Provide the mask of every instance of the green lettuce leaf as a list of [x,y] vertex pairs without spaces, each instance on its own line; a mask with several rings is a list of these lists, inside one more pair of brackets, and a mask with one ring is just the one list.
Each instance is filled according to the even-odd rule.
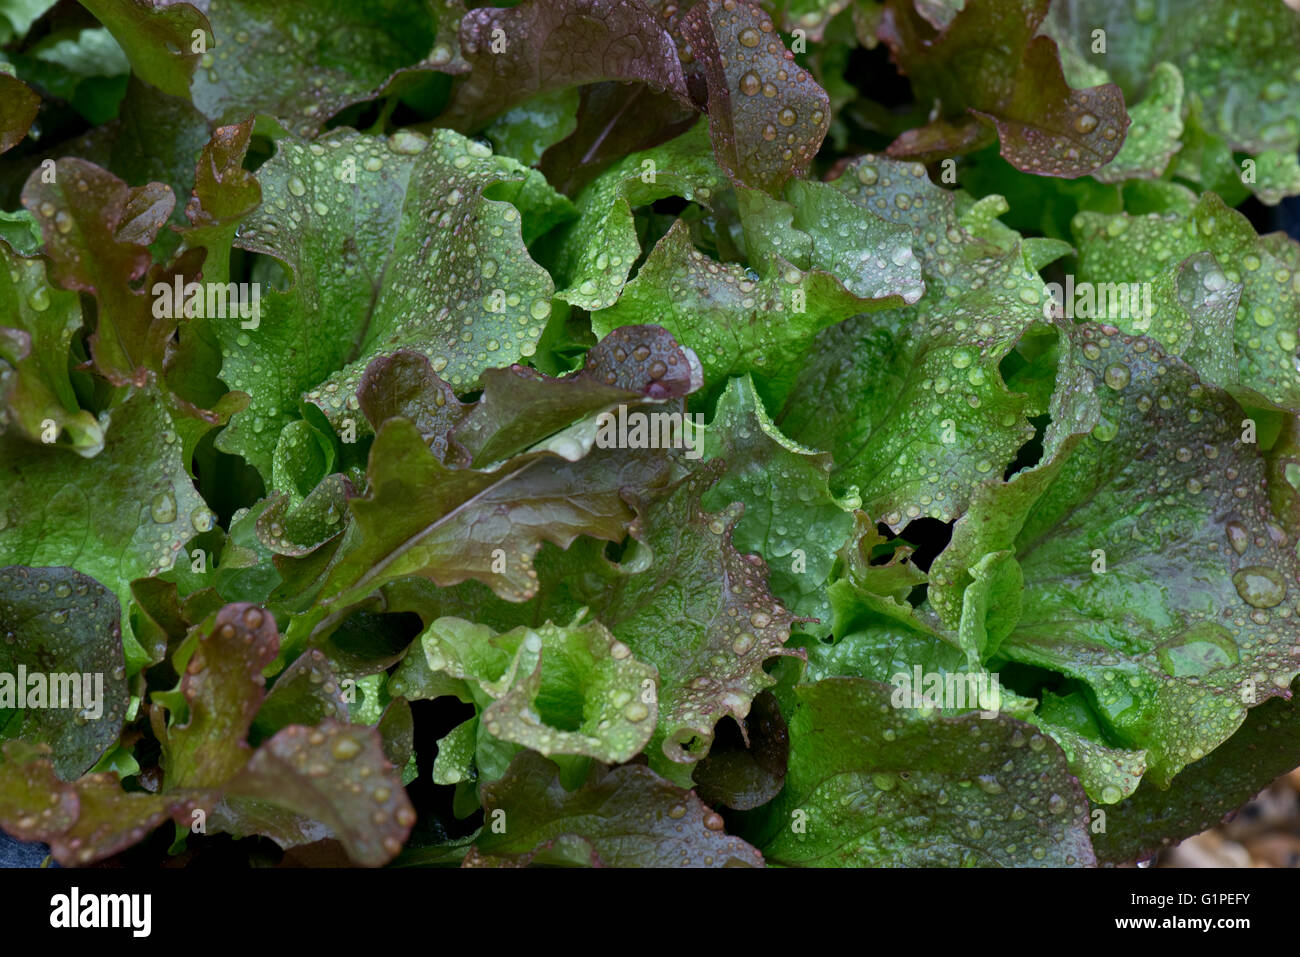
[[[125,613],[130,601],[130,584],[133,579],[156,575],[172,567],[190,538],[213,527],[214,515],[196,491],[182,459],[179,439],[156,389],[136,390],[111,412],[102,453],[88,460],[58,446],[31,445],[14,436],[0,436],[0,483],[7,491],[0,513],[0,563],[34,566],[66,565],[97,580],[116,595]],[[140,645],[124,632],[128,671],[134,674],[148,658]]]
[[300,400],[316,404],[339,431],[363,425],[354,390],[370,360],[406,347],[429,356],[436,372],[457,388],[471,389],[483,370],[533,355],[551,310],[552,280],[529,256],[524,244],[529,229],[543,228],[567,207],[538,175],[451,131],[439,130],[429,140],[407,131],[387,140],[342,130],[315,144],[282,139],[277,154],[258,171],[264,202],[242,225],[236,244],[241,248],[276,257],[289,270],[292,286],[263,293],[257,318],[209,318],[223,352],[222,378],[232,387],[250,393],[251,407],[236,415],[217,441],[220,449],[243,456],[269,477],[270,457],[281,428],[296,416]]
[[209,18],[211,46],[201,59],[189,89],[195,105],[209,119],[221,125],[240,121],[252,113],[274,117],[288,132],[305,137],[315,136],[329,118],[345,107],[374,97],[394,72],[418,64],[431,67],[425,60],[434,47],[435,25],[429,5],[418,0],[298,0],[270,5],[251,0],[209,0],[203,5]]
[[[1183,166],[1208,189],[1219,188],[1202,176],[1234,175],[1265,202],[1275,203],[1300,191],[1300,174],[1295,157],[1300,144],[1300,127],[1290,106],[1300,94],[1300,13],[1285,3],[1257,0],[1231,4],[1202,4],[1189,0],[1153,0],[1139,4],[1118,0],[1056,0],[1041,28],[1069,53],[1067,75],[1084,71],[1115,80],[1129,101],[1153,102],[1168,83],[1167,65],[1172,65],[1181,75],[1199,132],[1223,162]],[[1254,154],[1255,176],[1247,178],[1230,153]],[[1102,32],[1106,41],[1098,47],[1096,30]],[[1146,121],[1135,112],[1134,124]]]
[[[1149,333],[1177,355],[1194,346],[1208,350],[1211,336],[1221,337],[1223,327],[1231,328],[1238,375],[1228,379],[1220,361],[1214,361],[1205,373],[1249,402],[1291,410],[1300,409],[1300,367],[1296,364],[1297,336],[1300,331],[1300,245],[1280,234],[1259,237],[1244,215],[1228,208],[1216,194],[1206,192],[1192,208],[1157,216],[1081,212],[1072,225],[1079,251],[1078,280],[1096,283],[1161,282],[1163,272],[1195,255],[1210,253],[1217,268],[1203,268],[1175,280],[1176,296],[1164,296],[1176,318],[1169,318],[1163,301],[1153,317],[1141,313],[1107,319],[1132,333]],[[1239,303],[1206,301],[1207,296],[1228,297],[1239,287]],[[1200,370],[1202,364],[1194,354],[1184,357]],[[1201,329],[1178,332],[1190,322]],[[1183,310],[1190,312],[1190,320],[1177,316]]]
[[[433,697],[452,692],[471,700],[479,710],[477,733],[548,755],[580,755],[611,763],[628,762],[649,743],[657,718],[657,673],[639,660],[598,621],[560,626],[548,623],[537,628],[522,627],[500,634],[458,618],[439,618],[424,631],[419,640],[428,670],[404,669],[396,677],[406,697]],[[477,767],[491,781],[493,769],[481,760]],[[482,744],[480,748],[500,750],[500,744]]]
[[740,501],[746,507],[733,532],[733,543],[740,552],[762,554],[770,570],[769,585],[775,597],[797,617],[818,619],[826,626],[830,621],[830,604],[824,590],[839,551],[855,527],[853,516],[829,491],[830,455],[800,446],[784,436],[771,420],[749,377],[731,380],[718,403],[715,417],[703,434],[702,449],[705,459],[721,459],[726,467],[718,483],[707,492],[701,504],[714,512]]
[[673,195],[704,204],[725,185],[725,176],[717,167],[705,135],[705,126],[702,122],[684,134],[660,146],[628,155],[584,188],[575,201],[578,217],[558,234],[553,270],[561,287],[556,297],[593,312],[615,304],[642,250],[633,210]]
[[1290,700],[1274,699],[1252,710],[1241,727],[1224,744],[1182,771],[1167,791],[1145,781],[1132,797],[1107,810],[1106,827],[1092,838],[1100,862],[1126,865],[1173,843],[1212,828],[1258,794],[1259,784],[1284,775],[1300,761],[1300,724],[1296,720],[1297,703],[1294,695]]
[[[7,680],[0,680],[0,717],[0,735],[59,748],[53,766],[62,779],[72,779],[87,771],[118,738],[126,715],[128,696],[121,636],[121,612],[117,599],[97,581],[70,568],[31,568],[12,566],[0,568],[0,672]],[[19,668],[42,676],[40,701],[33,698],[31,686],[23,688]]]
[[[830,451],[835,462],[831,489],[845,496],[855,489],[863,508],[896,529],[922,515],[949,522],[963,511],[971,486],[1002,470],[1033,432],[1026,418],[1027,398],[1010,392],[1003,383],[999,365],[1030,326],[1042,322],[1046,289],[1025,262],[1016,234],[983,225],[976,206],[959,218],[953,195],[929,183],[922,166],[866,156],[848,165],[831,185],[865,208],[914,229],[914,244],[928,288],[915,308],[859,316],[821,332],[775,420],[785,434],[805,445]],[[951,281],[958,273],[965,278],[959,286]]]
[[203,12],[192,4],[157,0],[89,0],[83,4],[114,36],[130,60],[133,71],[144,80],[166,93],[178,97],[188,97],[191,79],[202,53],[195,47],[195,30],[203,41],[212,34],[212,28]]
[[[993,551],[1013,550],[1026,583],[1019,622],[997,648],[1003,657],[1069,676],[1079,682],[1102,730],[1102,743],[1147,751],[1148,776],[1159,787],[1226,740],[1243,721],[1249,707],[1285,692],[1300,667],[1288,590],[1295,587],[1298,561],[1289,534],[1273,522],[1264,481],[1264,462],[1256,446],[1242,441],[1244,412],[1223,390],[1203,384],[1182,361],[1165,356],[1151,340],[1125,336],[1113,327],[1085,324],[1074,331],[1079,350],[1068,361],[1092,381],[1082,391],[1096,394],[1099,406],[1089,432],[1086,419],[1063,427],[1048,443],[1042,463],[1007,482],[991,482],[977,489],[969,511],[955,526],[952,543],[931,568],[931,601],[949,624],[959,616],[955,603],[980,558]],[[1120,797],[1117,789],[1101,795],[1108,804]]]
[[1006,716],[923,717],[919,712],[891,707],[891,688],[873,681],[834,677],[794,689],[795,706],[790,716],[790,765],[785,790],[754,826],[744,829],[770,862],[788,866],[1088,866],[1095,862],[1088,832],[1087,801],[1055,744],[1021,722]]
[[67,446],[87,457],[95,456],[103,449],[103,429],[95,417],[81,408],[69,375],[68,357],[73,337],[82,327],[82,314],[76,294],[50,285],[43,260],[19,255],[6,243],[0,242],[0,307],[5,317],[0,333],[0,432],[12,431],[32,441]]

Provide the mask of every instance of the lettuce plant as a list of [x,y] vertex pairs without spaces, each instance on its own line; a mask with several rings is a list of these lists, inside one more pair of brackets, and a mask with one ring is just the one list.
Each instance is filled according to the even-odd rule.
[[1214,823],[1300,761],[1300,720],[1292,703],[1300,659],[1300,244],[1268,227],[1282,199],[1300,194],[1300,13],[1280,0],[1109,2],[1058,0],[522,0],[497,7],[452,0],[0,2],[0,789],[0,829],[68,864],[159,865],[171,857],[411,866],[1084,866],[1130,863]]

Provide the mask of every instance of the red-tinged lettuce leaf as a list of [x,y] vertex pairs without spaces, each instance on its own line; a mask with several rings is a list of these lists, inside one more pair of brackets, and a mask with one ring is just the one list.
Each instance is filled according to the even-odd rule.
[[552,185],[566,195],[575,196],[603,169],[629,155],[665,143],[690,128],[699,119],[696,110],[686,108],[677,97],[665,92],[656,92],[645,85],[608,82],[581,87],[574,132],[547,149],[537,165]]
[[[1087,377],[1069,390],[1095,394],[1094,426],[1085,418],[1047,439],[1043,462],[1006,482],[992,481],[976,489],[969,512],[955,525],[952,542],[931,567],[930,599],[947,622],[957,621],[956,600],[971,579],[970,570],[989,552],[1013,550],[1026,583],[1019,622],[998,647],[999,656],[1067,675],[1081,683],[1108,742],[1147,752],[1148,777],[1158,788],[1224,742],[1242,723],[1250,706],[1284,695],[1300,667],[1295,608],[1300,569],[1291,532],[1275,525],[1269,506],[1264,461],[1255,444],[1241,442],[1244,411],[1222,390],[1199,382],[1194,372],[1147,339],[1125,336],[1113,327],[1089,324],[1074,329],[1077,349],[1061,368],[1066,377]],[[1099,796],[1108,804],[1120,799],[1118,788]]]
[[345,614],[386,584],[407,576],[422,576],[445,588],[471,578],[483,582],[508,601],[523,601],[537,593],[537,576],[531,560],[544,541],[566,548],[582,534],[608,541],[621,541],[634,514],[623,493],[654,488],[666,481],[670,461],[657,450],[635,453],[597,449],[574,461],[545,450],[520,455],[491,470],[450,469],[441,463],[411,421],[398,417],[383,424],[370,450],[369,494],[349,501],[358,532],[356,543],[332,568],[313,613],[296,618],[289,629],[293,647],[308,634],[331,630]]
[[481,128],[488,120],[529,98],[564,88],[612,80],[643,82],[658,90],[670,92],[687,108],[691,103],[674,42],[651,11],[639,0],[526,0],[511,8],[482,8],[469,11],[461,20],[459,48],[472,69],[457,80],[448,109],[439,117],[438,123],[471,133]]
[[1093,836],[1093,844],[1100,862],[1124,865],[1151,854],[1162,847],[1210,829],[1248,802],[1259,790],[1262,784],[1285,774],[1300,762],[1300,716],[1294,686],[1291,700],[1274,699],[1250,711],[1241,727],[1225,743],[1181,772],[1167,791],[1144,781],[1135,794],[1118,805],[1106,808],[1106,828]]
[[[195,535],[213,528],[214,516],[195,489],[182,457],[181,442],[157,391],[139,389],[111,411],[103,452],[88,460],[57,446],[33,445],[12,435],[0,436],[0,485],[6,492],[0,503],[0,563],[34,566],[70,566],[104,584],[126,609],[131,599],[130,584],[134,579],[156,575],[172,567],[185,544]],[[135,673],[150,658],[135,640],[124,633],[128,671]]]
[[205,44],[213,32],[208,20],[199,9],[189,3],[160,0],[83,0],[82,4],[110,31],[130,61],[134,73],[157,88],[173,96],[188,98],[191,79],[202,55],[202,47],[196,48],[195,30],[200,32]]
[[314,137],[330,117],[345,107],[375,97],[393,73],[406,67],[440,68],[423,62],[435,46],[435,25],[430,6],[420,0],[306,0],[269,4],[254,0],[199,0],[211,24],[211,45],[190,87],[194,103],[211,121],[230,124],[254,113],[272,116],[296,136]]
[[45,262],[39,257],[27,258],[16,253],[8,244],[0,241],[0,313],[5,317],[0,325],[0,433],[11,431],[31,441],[65,446],[88,458],[103,450],[103,428],[90,412],[82,410],[69,378],[68,358],[73,337],[83,326],[78,294],[52,286],[47,278]]
[[357,392],[360,408],[373,429],[377,430],[388,419],[399,417],[409,419],[429,444],[436,457],[451,468],[469,465],[469,453],[454,444],[450,434],[466,414],[468,407],[458,400],[452,387],[434,373],[427,357],[418,353],[400,350],[390,356],[377,358],[370,363],[360,381]]
[[[670,404],[670,400],[684,398],[702,385],[697,357],[680,347],[662,327],[633,325],[615,328],[588,352],[580,371],[558,379],[518,366],[484,371],[482,396],[455,427],[450,440],[470,453],[475,467],[483,467],[522,452],[580,420],[624,407],[630,411],[641,405]],[[570,458],[581,448],[576,440],[571,450],[558,443],[552,449]]]
[[1182,75],[1174,65],[1162,61],[1154,67],[1149,87],[1143,99],[1130,105],[1128,112],[1131,122],[1122,147],[1113,159],[1091,174],[1102,183],[1114,183],[1135,177],[1157,179],[1162,175],[1183,144],[1181,137],[1184,131],[1183,110],[1185,91]]
[[[128,695],[121,637],[121,613],[117,599],[98,582],[69,568],[32,568],[12,566],[0,569],[0,685],[0,713],[19,708],[0,728],[0,736],[47,744],[57,749],[53,764],[61,778],[72,779],[89,769],[118,738],[127,711]],[[40,699],[35,698],[31,677],[39,674]],[[25,668],[26,682],[18,671]]]
[[176,663],[183,676],[175,690],[154,695],[171,713],[165,720],[161,708],[152,710],[153,728],[160,742],[167,789],[220,787],[248,762],[251,752],[245,739],[265,696],[264,668],[274,660],[280,644],[273,617],[252,604],[238,603],[227,605],[196,627],[195,640],[182,647],[189,655]]
[[[1132,308],[1127,296],[1128,314],[1105,319],[1131,333],[1147,333],[1194,366],[1202,376],[1228,388],[1246,402],[1300,411],[1300,365],[1296,365],[1300,331],[1300,244],[1279,234],[1260,237],[1243,214],[1227,207],[1217,195],[1206,192],[1191,209],[1142,216],[1081,212],[1071,226],[1079,249],[1077,281],[1093,283],[1104,292],[1110,283],[1155,283],[1153,315]],[[1172,276],[1174,295],[1159,293],[1172,279],[1165,275],[1172,267],[1202,263],[1189,275]],[[1215,343],[1230,332],[1234,358],[1225,364],[1223,354],[1229,347]]]
[[523,243],[564,215],[568,205],[534,172],[448,130],[437,130],[431,140],[406,131],[387,139],[342,130],[315,144],[281,139],[277,153],[257,171],[265,202],[244,224],[235,243],[241,248],[276,257],[287,267],[292,281],[287,291],[263,290],[257,321],[232,317],[208,319],[223,350],[222,379],[252,396],[249,410],[236,415],[218,439],[219,449],[241,455],[269,478],[270,457],[282,427],[294,417],[301,399],[317,405],[337,429],[365,426],[354,393],[364,369],[375,358],[404,348],[427,355],[435,372],[458,389],[472,388],[482,371],[533,355],[551,310],[553,284],[548,274],[530,258]]
[[879,33],[922,101],[938,100],[943,114],[931,125],[902,135],[890,146],[890,156],[937,160],[986,146],[996,129],[1004,158],[1023,172],[1071,178],[1088,174],[1112,160],[1120,148],[1129,122],[1120,88],[1112,83],[1077,91],[1066,84],[1055,41],[1036,34],[1048,10],[1049,0],[1022,0],[968,4],[939,32],[916,12],[910,0],[890,0]]
[[691,130],[659,146],[626,156],[584,188],[575,201],[579,218],[563,227],[557,238],[552,270],[561,288],[555,296],[592,312],[615,304],[642,250],[633,210],[674,195],[705,205],[727,182],[714,160],[703,122]]
[[0,69],[0,153],[6,152],[22,141],[35,119],[41,103],[40,96],[19,80]]
[[240,223],[261,204],[262,192],[256,176],[243,167],[253,129],[253,120],[249,119],[241,123],[217,128],[200,153],[194,175],[194,188],[184,210],[189,226],[180,231],[188,247],[205,247],[204,276],[208,282],[226,282],[229,278],[229,259],[231,246]]
[[587,854],[585,861],[571,846],[565,860],[614,867],[688,867],[763,866],[762,854],[739,838],[725,834],[722,817],[709,809],[691,792],[673,785],[644,766],[627,765],[609,770],[594,769],[588,781],[578,791],[565,791],[555,765],[531,751],[517,756],[503,780],[484,786],[485,821],[504,821],[503,831],[485,825],[465,862],[465,866],[523,866],[535,861],[539,852],[565,840],[580,842]]
[[148,271],[151,259],[148,247],[170,216],[176,200],[169,186],[157,183],[133,188],[104,169],[79,159],[66,157],[55,165],[55,182],[45,182],[41,170],[34,171],[23,189],[23,203],[39,221],[50,261],[50,277],[63,288],[93,294],[98,304],[97,327],[89,342],[97,370],[116,385],[144,385],[148,370],[160,371],[166,344],[177,325],[177,317],[157,317],[153,315],[151,289],[132,286]]
[[423,699],[452,694],[472,700],[479,712],[475,727],[478,770],[487,781],[500,777],[510,756],[522,746],[546,755],[577,755],[615,764],[633,759],[650,741],[658,716],[655,669],[636,659],[627,647],[596,620],[561,626],[548,622],[535,628],[524,626],[496,635],[487,627],[450,617],[437,619],[421,635],[418,646],[425,660],[405,665],[394,679],[404,696]]
[[294,725],[284,728],[258,748],[243,770],[225,787],[223,801],[212,811],[212,824],[238,837],[252,833],[266,835],[286,849],[330,837],[341,842],[355,865],[380,867],[398,853],[416,820],[415,811],[382,748],[378,732],[328,719],[316,727]]
[[[214,613],[178,648],[173,660],[182,677],[175,691],[154,694],[153,729],[161,743],[166,780],[160,794],[124,793],[116,774],[91,774],[69,784],[60,783],[45,752],[19,741],[6,745],[4,763],[0,765],[0,824],[21,837],[48,842],[59,862],[83,864],[102,859],[136,843],[169,816],[181,826],[195,825],[200,810],[207,830],[225,830],[235,835],[264,834],[287,848],[327,838],[339,839],[355,864],[381,865],[398,852],[416,818],[376,729],[353,726],[328,717],[312,728],[294,724],[281,728],[255,751],[244,741],[265,698],[262,670],[276,654],[278,638],[272,616],[249,604],[231,604]],[[306,708],[299,678],[310,684],[329,673],[310,658],[286,673],[289,683],[266,717],[264,731]],[[321,692],[327,696],[339,692],[322,679]]]
[[726,466],[718,483],[705,494],[702,505],[713,512],[737,501],[746,507],[733,532],[733,543],[740,552],[761,554],[769,566],[769,587],[784,606],[800,618],[818,619],[823,627],[830,624],[830,606],[825,591],[837,554],[855,528],[852,513],[832,496],[828,485],[832,462],[829,454],[800,446],[783,435],[770,418],[749,377],[730,380],[700,444],[705,459],[720,459]]
[[49,834],[65,831],[75,822],[79,809],[79,803],[74,789],[68,786],[55,774],[48,745],[34,745],[21,741],[5,741],[0,747],[0,828],[19,840],[36,841]]
[[694,768],[693,779],[701,798],[709,804],[747,810],[766,804],[779,794],[785,782],[789,749],[788,730],[775,696],[765,690],[755,697],[749,713],[741,725],[743,740],[715,741],[708,755]]
[[[211,133],[207,119],[195,109],[188,99],[167,94],[133,76],[129,81],[116,120],[96,129],[94,135],[102,144],[83,152],[75,148],[68,150],[73,154],[98,163],[129,183],[163,182],[171,186],[178,201],[171,218],[172,225],[184,226],[183,201],[195,186],[196,162]],[[154,248],[154,253],[172,252],[180,237],[167,230],[161,232]],[[159,148],[159,143],[167,143],[167,148]]]
[[72,783],[61,782],[55,774],[47,747],[9,741],[3,745],[4,762],[0,764],[0,827],[17,838],[48,843],[53,859],[64,866],[84,866],[109,857],[141,841],[168,818],[183,826],[192,822],[193,799],[202,797],[201,792],[167,795],[123,791],[116,772],[91,773]]
[[988,720],[973,712],[959,717],[925,716],[917,710],[892,707],[890,685],[854,678],[833,678],[793,688],[794,711],[789,715],[790,755],[785,791],[745,831],[771,863],[794,866],[1087,866],[1096,863],[1088,834],[1088,804],[1057,746],[1030,726],[1002,714]]
[[860,316],[820,333],[774,421],[784,434],[806,446],[830,451],[835,462],[831,489],[846,496],[855,490],[862,507],[895,529],[922,515],[948,522],[962,512],[973,484],[1002,471],[1033,432],[1027,420],[1028,398],[1008,391],[999,366],[1028,328],[1042,322],[1047,290],[1027,263],[1019,238],[1004,227],[988,225],[982,217],[1005,208],[977,204],[958,217],[953,194],[930,184],[921,165],[865,156],[845,166],[829,186],[847,195],[854,204],[911,228],[911,239],[926,285],[926,295],[912,308]]
[[700,0],[682,17],[679,27],[687,45],[682,59],[701,68],[707,85],[709,126],[718,162],[738,184],[779,195],[787,181],[806,172],[830,126],[830,103],[826,93],[786,49],[769,16],[762,9],[746,0]]
[[[1200,181],[1205,189],[1217,189],[1211,178],[1224,174],[1243,183],[1264,202],[1276,203],[1284,196],[1300,193],[1300,172],[1295,159],[1300,140],[1293,104],[1300,95],[1300,11],[1286,2],[1251,0],[1229,4],[1203,4],[1188,0],[1158,0],[1137,4],[1122,0],[1055,0],[1042,27],[1060,46],[1068,74],[1085,72],[1115,80],[1129,102],[1151,100],[1170,68],[1180,75],[1202,144],[1187,143],[1194,151],[1206,148],[1222,162],[1206,162],[1185,149],[1179,156],[1179,172]],[[1254,179],[1241,180],[1242,167],[1232,159],[1232,152],[1252,154],[1256,165]],[[1104,52],[1095,49],[1094,31],[1103,31],[1108,41]]]

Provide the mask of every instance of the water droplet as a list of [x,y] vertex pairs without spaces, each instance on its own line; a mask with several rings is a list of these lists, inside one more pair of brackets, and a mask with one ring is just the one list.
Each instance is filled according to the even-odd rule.
[[207,508],[200,506],[191,513],[191,522],[195,530],[201,533],[209,531],[212,527],[213,523],[213,517],[211,512]]
[[1228,630],[1213,622],[1200,622],[1156,648],[1157,658],[1166,674],[1172,677],[1202,676],[1235,664],[1239,657],[1238,649]]
[[293,195],[299,197],[305,195],[306,187],[302,179],[295,175],[289,178],[287,185],[289,192]]
[[341,736],[332,744],[331,751],[334,758],[341,761],[350,760],[360,754],[362,747],[355,739],[349,736]]
[[175,520],[177,512],[176,500],[172,492],[168,490],[156,494],[151,502],[150,513],[153,520],[159,524],[169,524]]
[[1080,133],[1085,135],[1095,130],[1098,124],[1098,119],[1094,114],[1087,112],[1083,112],[1076,117],[1073,123],[1074,128]]
[[1126,387],[1130,380],[1130,372],[1127,366],[1120,363],[1116,363],[1107,367],[1104,373],[1104,380],[1107,386],[1115,390],[1121,390]]
[[1247,566],[1234,573],[1233,582],[1241,598],[1250,605],[1257,608],[1271,608],[1281,603],[1286,593],[1286,583],[1282,575],[1274,569],[1264,566]]
[[761,79],[752,71],[744,74],[739,81],[739,87],[742,93],[748,96],[756,95],[761,90]]
[[1239,554],[1244,554],[1249,545],[1249,535],[1243,526],[1239,523],[1234,521],[1226,523],[1225,530],[1230,543],[1234,550]]
[[624,709],[624,715],[629,721],[636,722],[644,720],[648,716],[649,711],[646,705],[638,700],[627,705]]

